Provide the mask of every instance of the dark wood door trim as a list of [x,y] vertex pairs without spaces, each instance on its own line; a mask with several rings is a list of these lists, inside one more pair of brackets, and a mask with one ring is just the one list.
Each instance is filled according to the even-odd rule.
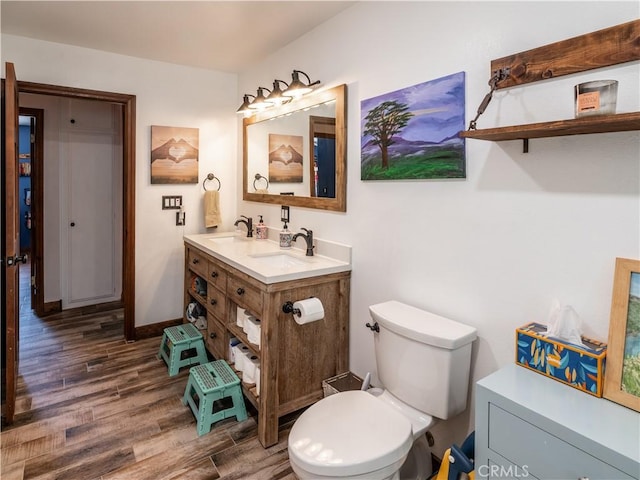
[[4,398],[3,421],[9,424],[13,423],[17,390],[17,385],[19,350],[19,306],[18,302],[19,290],[19,266],[13,261],[9,264],[9,258],[13,259],[20,254],[19,237],[18,177],[17,173],[18,155],[17,149],[18,129],[18,97],[17,82],[14,65],[7,61],[6,66],[6,78],[2,83],[2,109],[4,117],[4,123],[2,131],[3,165],[0,177],[4,183],[3,191],[5,199],[2,209],[3,235],[1,242],[2,271],[3,281],[1,326],[2,325],[2,356],[3,378],[2,391]]
[[135,145],[136,127],[135,123],[136,115],[136,96],[132,95],[36,83],[17,81],[18,91],[24,93],[47,95],[62,97],[102,101],[119,104],[123,106],[123,204],[122,287],[123,291],[122,296],[124,307],[124,336],[127,341],[135,341],[135,216],[135,178],[136,166]]

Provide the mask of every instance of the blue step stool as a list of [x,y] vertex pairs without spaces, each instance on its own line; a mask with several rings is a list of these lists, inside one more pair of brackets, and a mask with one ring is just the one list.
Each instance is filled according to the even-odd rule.
[[[174,376],[178,374],[180,368],[191,365],[208,363],[208,359],[204,344],[204,340],[203,336],[194,325],[188,323],[180,325],[166,328],[164,331],[159,351],[157,355],[158,359],[162,358],[168,366],[168,371],[170,376]],[[195,355],[192,354],[195,349]]]
[[[197,432],[199,436],[209,432],[213,424],[223,419],[235,416],[237,421],[242,421],[247,418],[247,414],[239,378],[224,360],[218,360],[197,366],[191,368],[188,381],[182,401],[184,405],[189,405],[197,421]],[[226,408],[215,408],[221,406],[215,402],[229,397],[233,406]]]

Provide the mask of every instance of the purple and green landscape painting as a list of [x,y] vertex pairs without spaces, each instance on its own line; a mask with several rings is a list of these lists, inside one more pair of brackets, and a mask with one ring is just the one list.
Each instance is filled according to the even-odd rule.
[[433,179],[466,178],[465,142],[458,134],[465,129],[465,72],[461,72],[361,101],[361,180]]

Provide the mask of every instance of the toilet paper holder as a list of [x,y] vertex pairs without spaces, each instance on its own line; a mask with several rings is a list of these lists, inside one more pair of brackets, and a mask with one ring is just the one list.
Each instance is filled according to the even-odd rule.
[[294,308],[293,303],[294,302],[288,301],[284,303],[282,307],[282,311],[285,313],[290,313],[299,316],[302,314],[298,308]]

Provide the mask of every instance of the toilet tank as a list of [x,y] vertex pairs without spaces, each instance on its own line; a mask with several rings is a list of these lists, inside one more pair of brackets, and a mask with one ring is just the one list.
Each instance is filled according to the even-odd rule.
[[455,416],[466,409],[469,379],[472,341],[476,338],[476,329],[460,323],[396,301],[389,301],[368,307],[372,318],[378,324],[379,332],[375,333],[374,343],[378,375],[383,387],[400,400],[421,411],[437,418],[444,419]]

